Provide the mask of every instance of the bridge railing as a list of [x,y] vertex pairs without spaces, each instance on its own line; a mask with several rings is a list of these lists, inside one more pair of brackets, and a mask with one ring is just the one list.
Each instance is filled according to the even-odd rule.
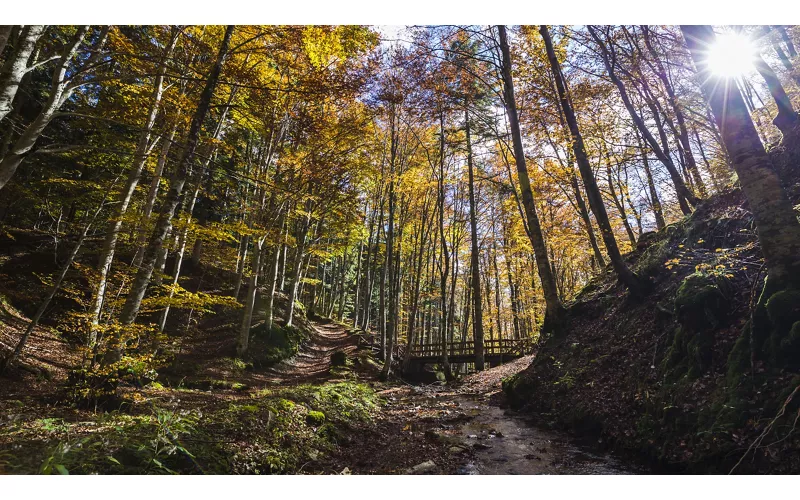
[[[512,355],[517,356],[526,354],[530,351],[531,343],[526,339],[484,339],[484,356],[497,355]],[[447,351],[449,356],[472,356],[475,352],[475,345],[474,341],[460,341],[447,344]],[[443,353],[443,347],[440,343],[435,345],[416,345],[412,348],[411,357],[440,357]]]

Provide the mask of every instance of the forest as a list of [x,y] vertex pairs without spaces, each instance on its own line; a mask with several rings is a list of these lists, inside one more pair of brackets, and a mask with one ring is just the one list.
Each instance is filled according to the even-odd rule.
[[442,25],[420,26],[314,25],[0,25],[0,474],[505,474],[800,473],[800,118],[800,27],[788,25]]

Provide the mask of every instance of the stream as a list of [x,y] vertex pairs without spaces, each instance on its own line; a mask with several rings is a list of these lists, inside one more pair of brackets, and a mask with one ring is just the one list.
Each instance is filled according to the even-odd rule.
[[472,418],[457,429],[461,441],[473,449],[475,458],[464,464],[459,470],[460,474],[631,474],[643,471],[632,468],[607,452],[589,449],[588,445],[577,443],[574,438],[564,433],[540,428],[510,411],[475,400],[460,396],[454,401]]
[[[436,407],[450,416],[445,419],[420,425],[417,430],[425,430],[427,438],[441,440],[448,444],[451,453],[457,460],[456,474],[469,475],[484,475],[505,474],[522,475],[545,474],[625,474],[648,473],[646,468],[632,466],[613,454],[583,442],[564,432],[543,428],[521,414],[491,404],[484,395],[449,393],[429,394],[419,402],[424,407]],[[431,472],[420,466],[418,470],[408,472],[425,474]]]

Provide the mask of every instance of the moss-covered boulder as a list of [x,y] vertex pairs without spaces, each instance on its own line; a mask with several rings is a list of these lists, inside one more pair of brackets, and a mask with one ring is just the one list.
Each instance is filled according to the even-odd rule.
[[688,330],[694,332],[716,328],[722,324],[730,308],[725,292],[725,285],[724,278],[702,273],[694,273],[685,278],[678,288],[674,302],[675,310],[679,323]]
[[794,323],[800,320],[800,291],[794,290],[783,290],[772,295],[766,303],[767,314],[773,326],[782,333],[788,332]]
[[777,367],[796,366],[800,365],[800,291],[794,290],[784,290],[775,293],[768,299],[764,308],[772,329],[763,345],[762,352],[765,358],[769,360]]
[[671,344],[662,364],[662,368],[669,379],[675,380],[685,375],[692,379],[698,378],[710,368],[713,356],[714,337],[716,329],[725,322],[727,315],[730,311],[730,305],[726,295],[727,283],[724,278],[704,273],[694,273],[685,278],[678,287],[674,301],[674,308],[679,325],[674,332]]
[[691,379],[697,379],[710,368],[713,355],[714,334],[712,330],[705,330],[693,331],[680,326],[674,332],[673,339],[662,364],[662,368],[669,380],[673,381],[685,375]]

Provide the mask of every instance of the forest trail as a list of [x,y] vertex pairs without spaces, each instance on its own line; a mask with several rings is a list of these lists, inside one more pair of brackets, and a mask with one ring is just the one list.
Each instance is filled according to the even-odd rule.
[[266,374],[273,383],[303,383],[322,380],[328,376],[331,366],[331,356],[336,352],[344,352],[349,356],[358,348],[358,336],[348,334],[343,325],[333,322],[327,323],[311,322],[312,333],[308,341],[302,343],[297,354],[289,359],[280,362],[266,370]]

